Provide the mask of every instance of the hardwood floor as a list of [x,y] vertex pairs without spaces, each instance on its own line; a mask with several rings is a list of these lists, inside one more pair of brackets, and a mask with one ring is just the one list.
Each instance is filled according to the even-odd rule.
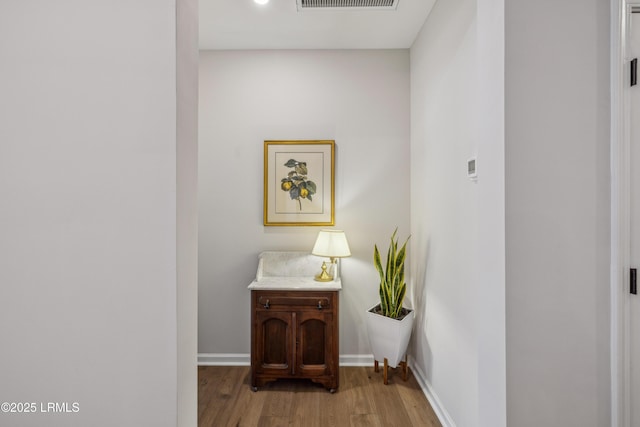
[[431,427],[442,427],[411,372],[407,382],[402,381],[401,369],[390,369],[388,386],[383,384],[382,371],[375,373],[373,367],[340,367],[340,385],[337,393],[331,394],[324,387],[307,380],[281,380],[267,384],[256,392],[250,390],[250,367],[222,367],[200,366],[198,370],[199,389],[198,394],[198,427],[406,427],[410,426]]

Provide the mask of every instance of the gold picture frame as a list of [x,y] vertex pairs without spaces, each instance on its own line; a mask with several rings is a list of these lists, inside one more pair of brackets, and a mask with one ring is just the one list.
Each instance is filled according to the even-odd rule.
[[264,226],[334,226],[335,198],[334,164],[335,160],[335,140],[297,140],[295,141],[264,141]]

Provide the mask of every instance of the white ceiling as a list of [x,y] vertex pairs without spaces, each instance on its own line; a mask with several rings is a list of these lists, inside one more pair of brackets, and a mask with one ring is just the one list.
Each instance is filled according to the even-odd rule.
[[258,5],[252,0],[199,0],[199,32],[201,49],[371,49],[404,48],[410,47],[428,15],[436,0],[399,0],[397,10],[334,10],[326,9],[297,11],[296,0],[272,0],[266,5]]

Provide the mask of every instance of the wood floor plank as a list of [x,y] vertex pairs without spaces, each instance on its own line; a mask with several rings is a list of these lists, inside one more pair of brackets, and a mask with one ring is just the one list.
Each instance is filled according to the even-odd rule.
[[243,404],[235,408],[232,417],[230,418],[226,427],[253,427],[259,425],[259,421],[261,418],[262,408],[265,398],[264,394],[260,394],[249,391],[244,391],[245,399],[243,400]]
[[381,420],[379,416],[375,414],[355,414],[350,417],[350,427],[384,427]]
[[289,427],[289,417],[288,417],[265,416],[261,417],[257,426],[260,427]]
[[425,398],[416,380],[412,381],[408,381],[404,384],[398,384],[397,390],[411,421],[413,426],[438,427],[442,427],[442,426],[435,413],[430,405],[424,405]]
[[272,382],[268,384],[261,390],[257,393],[262,393],[266,395],[263,407],[262,416],[265,417],[291,416],[292,404],[294,395],[295,381],[289,380],[279,380],[281,381]]
[[198,368],[199,383],[198,410],[199,427],[361,427],[390,427],[397,426],[442,427],[412,374],[407,382],[403,382],[400,370],[390,372],[389,385],[383,385],[382,373],[375,373],[372,367],[340,367],[340,387],[336,393],[331,394],[324,387],[305,380],[281,380],[269,383],[254,393],[250,386],[250,367],[210,367]]
[[389,374],[389,384],[385,386],[382,372],[378,373],[374,372],[373,367],[364,369],[370,370],[372,379],[371,384],[371,393],[374,400],[376,411],[375,413],[379,415],[383,426],[400,426],[412,425],[411,420],[397,391],[396,383],[403,380],[401,373]]
[[323,427],[341,427],[348,426],[349,419],[351,412],[350,397],[350,386],[346,381],[345,370],[341,367],[339,371],[340,379],[340,386],[337,392],[332,394],[327,392],[321,394],[320,425]]
[[370,414],[374,413],[375,405],[369,389],[371,379],[366,369],[359,367],[345,367],[343,370],[345,374],[345,383],[349,385],[347,392],[347,400],[350,405],[350,414]]
[[204,397],[200,396],[198,400],[202,398],[204,407],[200,414],[198,424],[204,426],[211,425],[211,420],[215,418],[218,413],[225,403],[225,397],[218,392],[223,389],[222,384],[226,376],[229,375],[229,372],[214,370],[206,370],[204,376],[200,379]]
[[291,425],[294,427],[325,427],[320,423],[321,405],[322,397],[329,393],[318,392],[316,387],[309,387],[308,383],[301,381],[295,391],[295,397],[292,403],[292,419]]
[[216,372],[213,370],[208,370],[204,367],[198,367],[198,419],[200,420],[206,410],[210,411],[209,404],[214,397],[212,391],[212,386],[210,378]]
[[239,387],[242,383],[244,374],[242,370],[234,369],[232,370],[212,370],[203,377],[204,385],[204,389],[202,394],[210,394],[210,399],[207,405],[208,410],[200,413],[199,426],[214,426],[218,418],[223,417],[226,409],[231,401],[236,398],[239,392]]
[[[247,367],[241,370],[240,378],[243,378],[238,383],[238,387],[235,392],[235,399],[226,406],[224,412],[219,412],[212,426],[241,427],[253,427],[259,424],[267,394],[253,392],[250,387],[250,369]],[[199,427],[206,427],[201,425]]]

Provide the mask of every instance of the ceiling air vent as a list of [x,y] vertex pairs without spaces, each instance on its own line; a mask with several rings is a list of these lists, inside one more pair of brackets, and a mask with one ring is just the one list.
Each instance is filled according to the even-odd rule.
[[390,10],[396,9],[399,0],[297,0],[297,4],[298,10],[329,9],[375,9],[379,10],[383,9]]

